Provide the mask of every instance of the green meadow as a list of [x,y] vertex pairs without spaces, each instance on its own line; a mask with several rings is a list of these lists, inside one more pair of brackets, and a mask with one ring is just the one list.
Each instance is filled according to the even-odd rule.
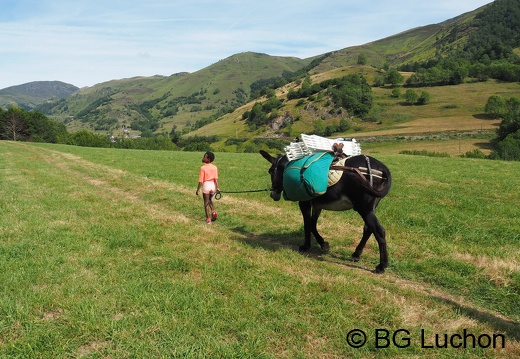
[[268,164],[259,154],[215,153],[223,196],[215,204],[220,217],[212,225],[205,224],[202,199],[195,194],[202,153],[105,149],[0,141],[0,358],[487,358],[520,357],[520,162],[401,155],[382,150],[373,155],[387,164],[393,173],[393,188],[378,208],[378,217],[386,230],[391,265],[383,275],[372,273],[379,260],[376,242],[371,238],[359,263],[349,260],[361,236],[363,223],[356,212],[323,212],[317,227],[330,243],[330,252],[322,253],[315,241],[309,253],[301,254],[296,250],[303,239],[303,226],[297,203],[271,201],[267,192],[230,193],[269,188]]

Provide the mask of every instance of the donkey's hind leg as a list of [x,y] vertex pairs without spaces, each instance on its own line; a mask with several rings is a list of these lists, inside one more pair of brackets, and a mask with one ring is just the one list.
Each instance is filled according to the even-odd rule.
[[374,235],[378,244],[380,255],[380,263],[376,266],[375,271],[377,273],[383,273],[388,265],[388,255],[386,241],[386,235],[385,230],[377,218],[374,211],[370,211],[366,216],[363,216],[365,223],[364,231],[362,239],[353,255],[354,260],[358,259],[371,233]]
[[[373,232],[373,226],[369,226],[367,222],[368,221],[367,216],[370,212],[374,212],[380,202],[380,198],[376,198],[373,203],[368,205],[362,209],[358,210],[358,212],[364,220],[364,225],[362,238],[355,251],[352,255],[353,262],[359,262],[360,258],[366,244]],[[376,220],[377,222],[377,217]]]
[[358,262],[359,261],[364,248],[366,244],[372,233],[372,232],[367,224],[365,224],[363,229],[363,233],[361,241],[360,241],[352,255],[352,258],[354,262]]

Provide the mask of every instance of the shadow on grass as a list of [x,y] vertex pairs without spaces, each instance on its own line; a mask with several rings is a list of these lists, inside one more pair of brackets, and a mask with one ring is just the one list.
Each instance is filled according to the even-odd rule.
[[484,113],[473,114],[473,118],[483,120],[497,120],[494,117],[485,113]]
[[288,249],[298,251],[298,248],[301,243],[301,235],[299,232],[287,233],[266,233],[259,235],[254,234],[249,231],[243,226],[240,226],[230,229],[239,236],[236,239],[253,247],[260,247],[272,251],[277,251],[281,249]]
[[303,233],[298,231],[289,233],[266,233],[259,235],[254,234],[248,231],[242,226],[231,229],[240,236],[235,239],[257,249],[259,247],[271,251],[277,251],[281,249],[287,249],[299,253],[303,256],[320,261],[331,263],[352,269],[360,270],[368,272],[375,273],[375,270],[371,270],[356,264],[351,257],[340,254],[342,253],[328,252],[324,252],[314,240],[310,249],[305,252],[300,252],[299,247],[303,242]]
[[462,314],[482,323],[486,323],[496,330],[505,334],[506,338],[506,347],[507,345],[507,340],[514,339],[512,340],[520,341],[520,323],[516,323],[506,318],[500,317],[491,313],[487,312],[458,303],[450,299],[437,296],[435,298],[442,302],[451,306]]
[[493,150],[493,145],[491,143],[487,142],[477,142],[479,143],[475,143],[475,147],[476,146],[481,149],[486,150]]
[[[303,241],[303,233],[299,231],[288,233],[266,233],[259,235],[254,234],[245,229],[242,225],[231,230],[237,234],[236,240],[246,244],[254,248],[260,248],[274,252],[283,249],[299,252],[299,246]],[[468,305],[464,305],[441,295],[426,294],[435,299],[452,307],[457,311],[464,315],[482,323],[486,323],[496,330],[506,334],[506,340],[512,340],[520,341],[520,324],[485,311],[474,308]],[[364,272],[375,273],[374,269],[367,268],[368,262],[364,263],[366,266],[357,265],[348,254],[343,254],[339,251],[324,252],[314,241],[310,249],[301,255],[315,260],[335,264],[348,269],[352,269]],[[363,257],[360,262],[363,263]]]

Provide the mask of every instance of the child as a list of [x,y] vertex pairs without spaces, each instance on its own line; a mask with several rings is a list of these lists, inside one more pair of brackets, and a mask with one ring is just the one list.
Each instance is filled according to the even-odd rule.
[[212,163],[215,157],[212,152],[208,151],[204,155],[202,159],[203,164],[200,169],[198,186],[196,192],[197,197],[201,188],[202,189],[206,218],[206,222],[209,224],[217,219],[217,213],[214,208],[212,197],[215,193],[220,191],[218,183],[218,168]]

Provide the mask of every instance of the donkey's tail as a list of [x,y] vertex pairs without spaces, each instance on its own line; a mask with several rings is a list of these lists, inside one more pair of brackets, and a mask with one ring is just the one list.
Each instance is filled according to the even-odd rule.
[[[366,179],[363,181],[363,185],[373,196],[378,197],[385,197],[389,192],[391,188],[392,182],[392,178],[391,174],[389,170],[388,170],[384,172],[384,178],[381,183],[377,189],[373,188],[372,184],[368,181]],[[365,184],[365,182],[368,182],[368,188]]]
[[331,169],[342,170],[346,172],[361,184],[367,191],[372,196],[381,198],[387,195],[390,190],[392,182],[392,178],[390,170],[385,167],[382,171],[363,167],[337,166],[331,166]]

